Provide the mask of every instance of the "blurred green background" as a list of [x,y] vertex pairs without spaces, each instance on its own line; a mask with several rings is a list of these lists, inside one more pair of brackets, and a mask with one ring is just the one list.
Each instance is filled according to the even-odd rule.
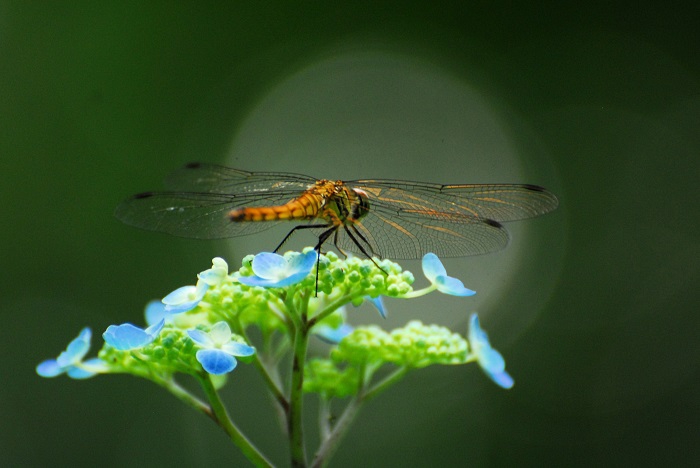
[[[188,283],[219,254],[236,267],[244,254],[270,249],[285,231],[231,241],[201,242],[134,230],[112,218],[114,206],[129,194],[156,189],[167,172],[188,161],[224,162],[248,170],[294,171],[329,178],[385,177],[448,183],[525,182],[545,185],[559,195],[561,206],[553,215],[512,226],[512,244],[504,253],[445,261],[449,271],[480,293],[472,300],[431,296],[414,302],[388,302],[390,327],[414,318],[448,325],[464,333],[468,313],[477,309],[494,345],[502,351],[517,385],[509,392],[497,388],[474,367],[425,369],[412,375],[363,409],[332,466],[548,466],[699,464],[700,397],[698,185],[700,140],[700,17],[697,4],[607,3],[572,9],[557,2],[345,2],[332,5],[319,2],[4,2],[0,3],[0,153],[3,220],[1,257],[4,337],[0,399],[0,466],[245,466],[245,461],[214,425],[150,383],[129,377],[103,376],[84,382],[39,379],[33,369],[41,360],[56,356],[85,324],[93,327],[95,348],[101,345],[100,333],[111,323],[141,322],[144,303]],[[285,467],[287,450],[259,381],[249,366],[239,366],[224,394],[245,432],[278,463]],[[352,323],[378,322],[375,312],[364,308],[353,311]],[[420,276],[419,262],[401,262]]]

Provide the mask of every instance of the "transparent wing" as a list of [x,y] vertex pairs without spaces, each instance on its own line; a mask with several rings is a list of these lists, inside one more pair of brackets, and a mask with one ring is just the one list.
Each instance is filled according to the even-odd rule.
[[[373,209],[354,226],[357,231],[350,227],[351,232],[361,243],[365,242],[371,246],[371,253],[380,257],[395,259],[418,259],[428,252],[432,252],[441,257],[458,257],[482,254],[501,250],[508,244],[509,236],[505,228],[498,222],[461,215],[453,215],[449,221],[410,214],[404,214],[399,218],[392,212],[387,211],[380,207]],[[342,232],[338,244],[342,249],[362,253],[347,232]]]
[[250,172],[223,166],[201,163],[190,163],[174,171],[165,180],[166,187],[170,190],[181,192],[204,192],[228,194],[246,192],[256,192],[297,190],[301,192],[315,183],[316,179],[300,174],[269,172]]
[[[442,256],[465,256],[495,251],[507,246],[508,234],[500,223],[539,216],[555,209],[558,203],[554,195],[539,186],[510,184],[464,185],[445,185],[395,180],[359,180],[346,183],[349,187],[365,191],[369,199],[369,211],[360,220],[341,226],[338,232],[337,245],[344,250],[361,253],[355,239],[371,254],[398,259],[419,258],[428,251]],[[232,209],[280,205],[298,197],[317,180],[300,174],[268,172],[249,172],[217,165],[191,163],[172,173],[165,181],[172,192],[149,192],[137,195],[121,203],[115,213],[116,217],[127,224],[145,229],[159,231],[179,236],[206,239],[233,237],[256,233],[276,225],[280,221],[248,222],[231,222],[227,215]]]
[[[507,231],[500,223],[539,216],[556,208],[558,202],[555,196],[541,187],[530,185],[504,184],[470,185],[444,185],[392,180],[362,180],[349,182],[349,186],[366,191],[370,200],[370,211],[354,225],[360,235],[354,238],[367,242],[375,254],[396,259],[419,258],[428,251],[444,257],[457,257],[481,254],[500,250],[507,245],[509,237]],[[359,248],[348,234],[344,234],[338,241],[339,247],[358,253]]]
[[235,208],[277,205],[285,203],[302,194],[298,190],[281,190],[266,192],[246,192],[238,194],[230,194],[199,192],[147,192],[132,197],[122,202],[115,210],[115,216],[125,224],[148,230],[163,232],[176,236],[203,239],[212,239],[233,237],[257,233],[278,224],[278,221],[251,222],[232,222],[226,215]]
[[163,232],[182,237],[209,239],[233,237],[256,233],[270,228],[279,223],[275,221],[255,222],[232,222],[227,216],[228,212],[236,208],[268,206],[283,204],[301,195],[303,191],[316,182],[313,178],[298,174],[267,172],[250,172],[222,166],[202,163],[190,163],[175,171],[166,178],[166,185],[172,192],[146,192],[127,199],[118,206],[115,212],[116,217],[127,224],[144,229]]
[[421,215],[430,218],[444,215],[457,214],[501,222],[520,220],[535,217],[553,211],[558,205],[558,200],[552,193],[539,186],[524,184],[481,184],[445,185],[395,180],[360,180],[347,183],[351,187],[361,189],[368,193],[371,204],[370,208],[374,205],[380,206],[400,217],[409,214]]

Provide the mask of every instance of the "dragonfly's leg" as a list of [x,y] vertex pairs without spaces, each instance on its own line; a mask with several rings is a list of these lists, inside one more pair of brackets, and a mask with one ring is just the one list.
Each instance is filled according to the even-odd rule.
[[347,253],[342,250],[342,248],[340,248],[338,244],[339,234],[339,229],[336,229],[334,236],[334,244],[337,250],[346,258],[348,257]]
[[[358,240],[353,234],[346,224],[345,230],[348,235],[353,242],[366,257],[386,275],[389,274],[380,267],[376,262],[373,257],[368,254],[365,248]],[[366,243],[371,252],[371,246],[365,237],[356,229],[354,225],[349,225],[352,229],[362,241]]]
[[[376,255],[376,254],[370,243],[367,239],[357,228],[355,224],[351,224],[350,227],[357,237],[366,245],[367,249],[373,256]],[[356,244],[357,244],[357,241],[353,239]]]
[[291,236],[296,230],[306,229],[319,228],[326,228],[332,226],[329,224],[310,224],[308,225],[300,225],[296,226],[290,230],[280,243],[274,250],[273,253],[277,253]]
[[[320,263],[321,249],[322,246],[327,240],[330,236],[330,234],[334,232],[337,234],[338,227],[331,225],[330,228],[323,232],[319,235],[318,242],[315,248],[317,252],[316,279],[316,283],[315,297],[317,297],[318,291],[318,279]],[[319,227],[318,225],[313,227]]]

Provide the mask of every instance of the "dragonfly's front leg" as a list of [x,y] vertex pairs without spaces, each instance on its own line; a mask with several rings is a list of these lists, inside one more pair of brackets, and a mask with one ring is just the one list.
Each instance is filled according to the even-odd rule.
[[340,253],[347,259],[348,256],[346,252],[338,245],[339,235],[339,229],[336,229],[334,235],[334,245],[338,251]]
[[[287,241],[296,230],[301,229],[325,228],[331,227],[331,224],[313,224],[309,225],[300,225],[296,226],[290,230],[280,243],[274,250],[273,253],[277,253]],[[318,245],[316,249],[318,252]]]
[[350,230],[347,225],[344,225],[345,231],[352,241],[365,256],[367,258],[378,268],[386,275],[389,273],[383,270],[377,263],[374,259],[367,251],[363,245],[362,245],[351,231],[351,228],[359,238],[364,242],[365,242],[372,252],[371,245],[363,235],[356,229],[354,225],[350,225]]

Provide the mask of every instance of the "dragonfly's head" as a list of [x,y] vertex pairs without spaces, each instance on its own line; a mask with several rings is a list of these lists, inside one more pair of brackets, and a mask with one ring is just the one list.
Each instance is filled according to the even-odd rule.
[[357,188],[353,188],[352,191],[356,195],[356,199],[353,200],[351,212],[351,219],[357,220],[362,218],[369,212],[370,208],[369,196],[364,190]]

